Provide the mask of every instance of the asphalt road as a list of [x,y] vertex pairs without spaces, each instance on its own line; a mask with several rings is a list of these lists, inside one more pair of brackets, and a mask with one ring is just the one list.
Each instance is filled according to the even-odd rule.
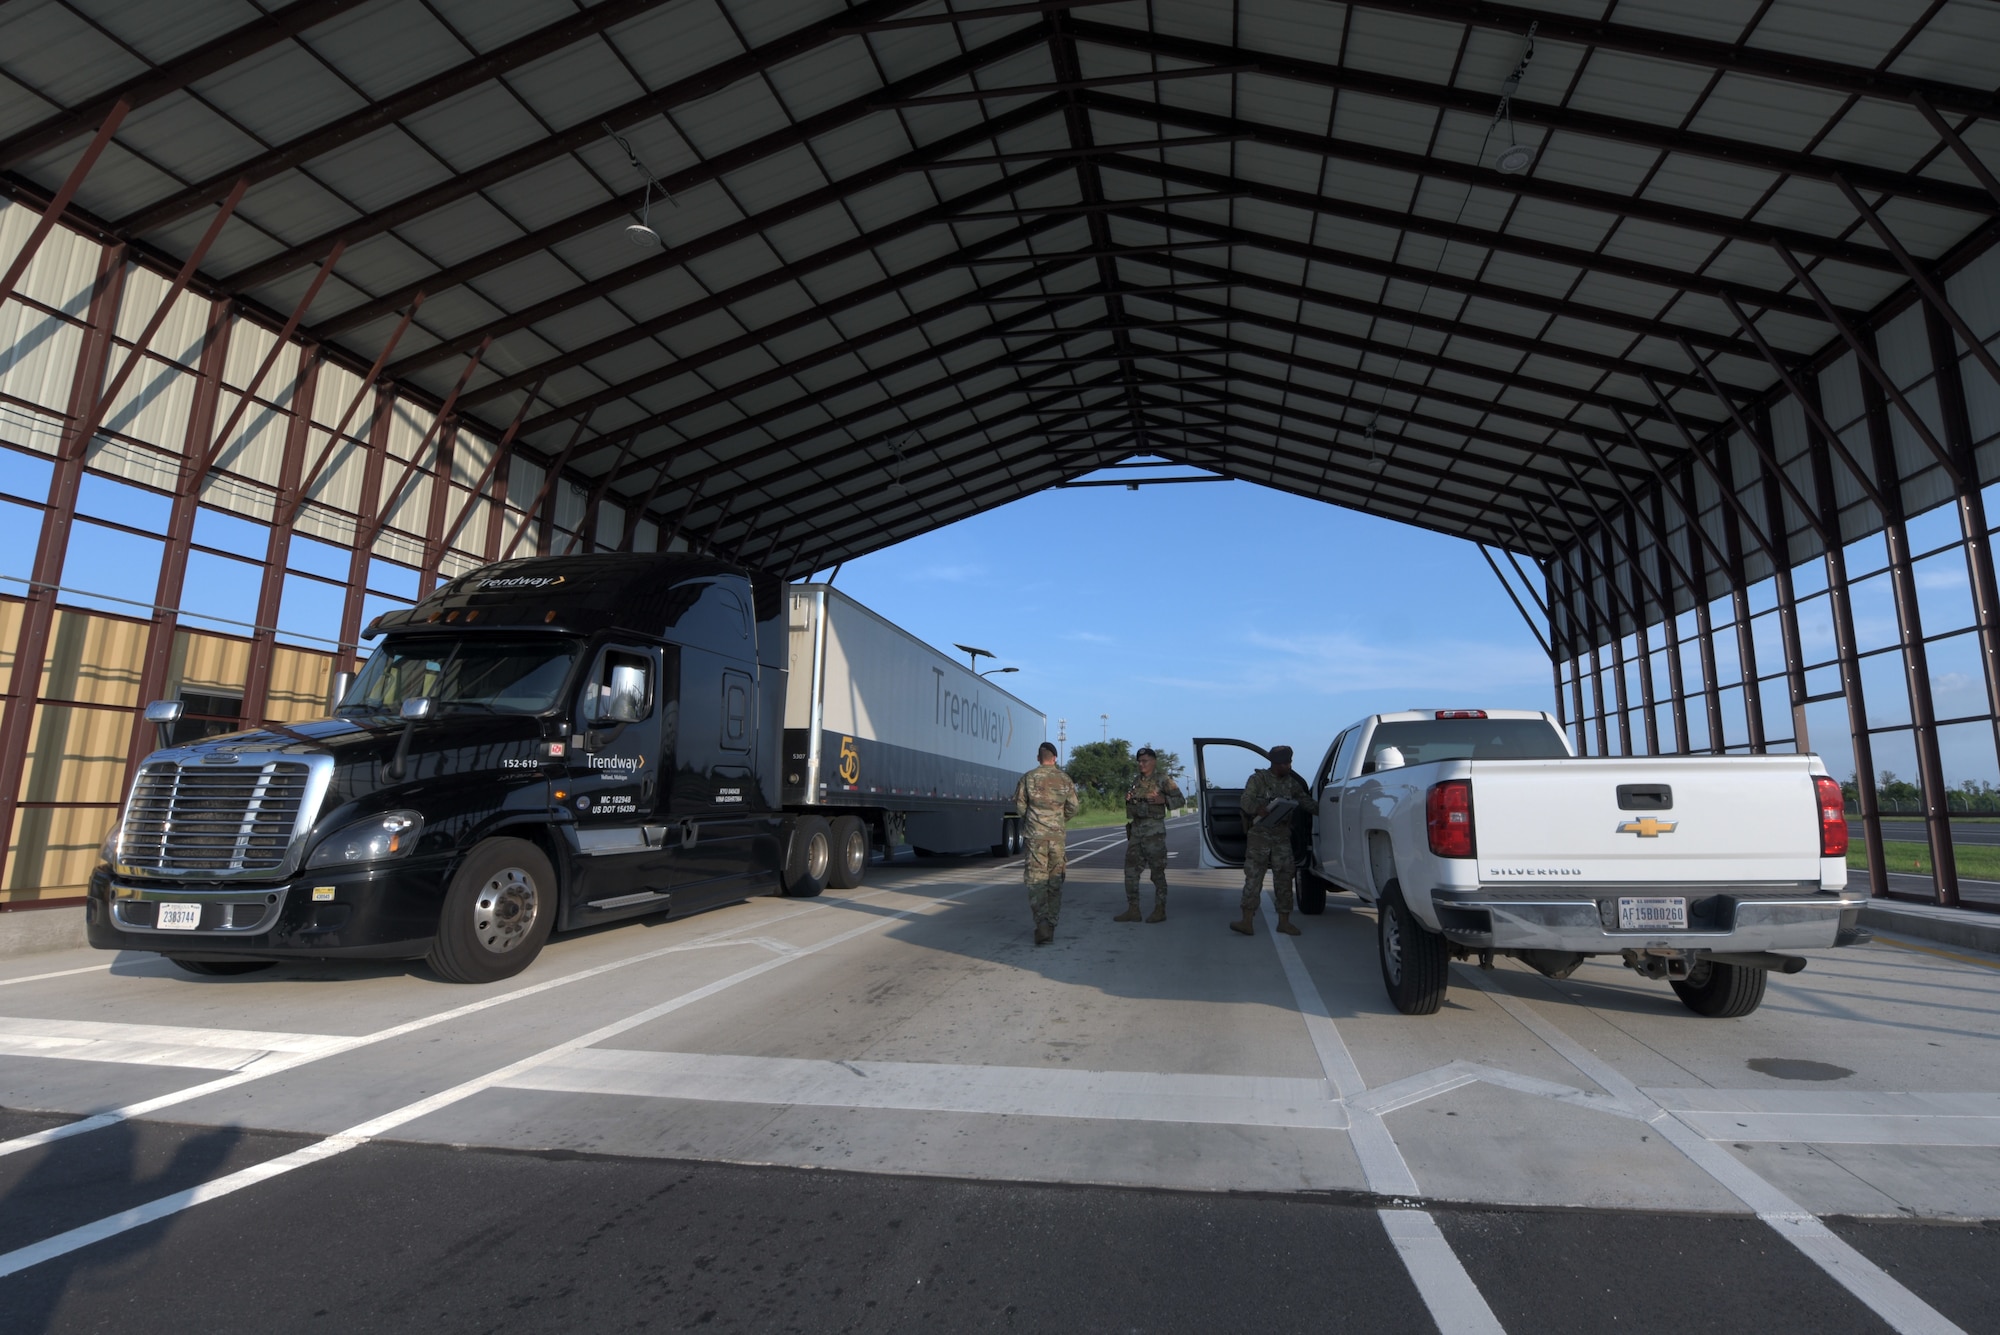
[[1176,828],[1168,923],[1116,925],[1120,831],[1077,832],[1057,944],[1033,948],[1016,867],[991,858],[902,860],[818,901],[755,900],[687,919],[636,923],[559,939],[524,977],[494,989],[451,988],[397,966],[290,966],[236,979],[197,979],[146,956],[56,955],[0,964],[0,1330],[407,1331],[1423,1331],[1989,1331],[2000,1320],[2000,960],[1876,946],[1821,953],[1744,1021],[1701,1021],[1616,964],[1591,963],[1560,984],[1508,964],[1488,975],[1456,965],[1446,1010],[1418,1020],[1388,1010],[1375,969],[1373,915],[1341,895],[1296,938],[1229,934],[1238,877],[1197,870],[1191,829]]

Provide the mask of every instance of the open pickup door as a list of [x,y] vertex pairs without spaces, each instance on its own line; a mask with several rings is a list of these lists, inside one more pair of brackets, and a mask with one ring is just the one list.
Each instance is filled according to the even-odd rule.
[[[1245,860],[1247,837],[1241,809],[1242,786],[1251,771],[1269,764],[1269,754],[1265,749],[1243,740],[1220,738],[1194,738],[1193,743],[1200,801],[1201,865],[1206,868],[1240,868]],[[1213,773],[1234,786],[1218,786]],[[1210,760],[1209,751],[1221,752]]]

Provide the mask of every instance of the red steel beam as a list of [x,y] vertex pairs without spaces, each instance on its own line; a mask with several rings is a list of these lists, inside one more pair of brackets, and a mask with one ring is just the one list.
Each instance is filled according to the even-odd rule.
[[63,215],[80,186],[107,146],[131,107],[121,98],[108,109],[94,138],[81,154],[62,184],[49,201],[36,225],[0,280],[0,301],[15,292],[16,286],[46,238]]

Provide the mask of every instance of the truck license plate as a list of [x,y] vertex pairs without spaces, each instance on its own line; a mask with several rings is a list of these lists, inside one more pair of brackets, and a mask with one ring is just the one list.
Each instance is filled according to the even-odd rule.
[[1683,929],[1687,927],[1687,901],[1685,897],[1622,897],[1617,901],[1620,930]]
[[197,903],[161,903],[157,908],[156,927],[165,930],[193,930],[199,928],[201,916],[201,905]]

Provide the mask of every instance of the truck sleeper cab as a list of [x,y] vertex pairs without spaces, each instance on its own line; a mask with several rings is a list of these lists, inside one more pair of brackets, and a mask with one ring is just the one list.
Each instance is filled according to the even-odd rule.
[[[1450,961],[1511,956],[1553,978],[1565,978],[1591,956],[1613,954],[1644,977],[1666,980],[1690,1011],[1712,1017],[1748,1015],[1762,1001],[1769,972],[1798,972],[1807,961],[1784,951],[1855,944],[1868,938],[1857,922],[1863,897],[1846,889],[1844,801],[1816,755],[1575,757],[1552,717],[1529,711],[1425,710],[1370,716],[1339,733],[1308,782],[1314,806],[1295,820],[1303,912],[1323,912],[1327,890],[1349,890],[1377,907],[1378,952],[1386,990],[1405,1014],[1428,1014],[1442,1006]],[[1263,749],[1233,739],[1195,739],[1206,865],[1242,865],[1239,790],[1210,784],[1217,752],[1236,747],[1263,758]]]

